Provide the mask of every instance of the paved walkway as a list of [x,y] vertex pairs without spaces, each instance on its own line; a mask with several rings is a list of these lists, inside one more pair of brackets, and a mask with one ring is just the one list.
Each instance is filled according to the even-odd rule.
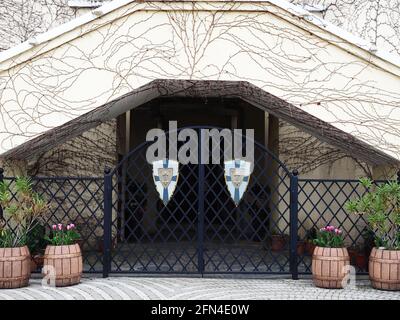
[[84,278],[81,284],[72,287],[58,288],[41,287],[41,279],[31,279],[30,286],[25,288],[16,289],[0,290],[0,300],[31,299],[50,300],[61,299],[76,299],[85,300],[104,299],[108,300],[113,299],[125,300],[134,299],[140,299],[144,300],[159,299],[163,300],[168,299],[210,300],[217,299],[293,299],[308,300],[317,299],[321,300],[330,299],[350,300],[365,299],[377,300],[382,299],[391,299],[400,300],[400,292],[390,292],[374,290],[369,286],[369,282],[365,280],[358,281],[356,288],[341,290],[328,290],[314,287],[311,280],[298,280],[298,281],[278,279],[232,279],[190,278],[173,278],[111,277],[106,279],[98,278]]

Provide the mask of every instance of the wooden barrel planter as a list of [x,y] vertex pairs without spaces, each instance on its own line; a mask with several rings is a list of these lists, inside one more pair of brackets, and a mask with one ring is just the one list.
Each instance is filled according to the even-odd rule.
[[348,252],[346,248],[330,248],[320,247],[316,246],[313,253],[312,262],[312,268],[313,280],[314,284],[318,287],[327,288],[342,288],[342,281],[346,274],[345,266],[350,264],[350,260]]
[[371,282],[373,288],[384,290],[400,290],[400,250],[388,250],[376,248],[373,248],[370,255],[369,262],[369,275]]
[[81,278],[82,272],[82,257],[81,250],[79,244],[70,245],[52,246],[50,245],[46,247],[44,258],[44,266],[43,273],[46,277],[50,273],[51,276],[51,270],[48,269],[53,266],[55,274],[55,285],[58,287],[74,285],[79,283]]
[[0,289],[4,289],[19,288],[24,287],[28,285],[31,273],[31,256],[28,247],[24,246],[25,247],[9,248],[0,248]]

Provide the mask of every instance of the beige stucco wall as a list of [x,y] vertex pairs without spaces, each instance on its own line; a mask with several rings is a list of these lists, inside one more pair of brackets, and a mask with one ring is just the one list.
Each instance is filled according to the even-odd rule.
[[107,122],[85,132],[77,137],[70,140],[42,154],[37,154],[28,160],[28,174],[39,176],[82,176],[99,177],[103,176],[105,167],[114,168],[116,161],[116,119]]
[[[186,3],[132,3],[92,22],[62,35],[46,44],[36,46],[27,52],[0,64],[0,101],[3,118],[0,150],[5,151],[52,127],[63,123],[152,80],[160,78],[195,79],[246,80],[314,115],[397,157],[400,143],[397,132],[400,115],[397,104],[400,99],[399,68],[375,57],[366,51],[359,49],[324,31],[268,3],[225,3],[220,1],[213,3],[204,2]],[[390,115],[392,123],[381,122],[381,118]]]
[[[280,131],[279,155],[280,159],[290,170],[298,169],[300,179],[331,179],[340,181],[324,181],[320,183],[317,181],[299,182],[299,216],[299,237],[303,240],[309,230],[314,227],[318,229],[323,227],[330,223],[340,227],[344,230],[345,238],[348,244],[354,239],[358,238],[360,245],[364,242],[359,232],[367,226],[366,221],[356,215],[346,212],[345,203],[350,199],[355,197],[363,191],[356,181],[351,182],[342,180],[357,180],[362,177],[369,177],[375,179],[396,179],[397,168],[392,166],[385,166],[375,167],[356,158],[349,154],[327,144],[281,120]],[[291,200],[288,193],[282,202],[278,204],[279,212],[283,214],[286,220],[290,221],[290,214],[287,210],[287,203]],[[281,231],[286,227],[286,221],[281,219],[278,224]],[[284,194],[286,190],[286,185],[280,185],[279,193]],[[290,181],[286,178],[286,184],[289,185]],[[282,170],[280,175],[284,176]],[[278,220],[280,215],[276,214]]]
[[[156,3],[133,3],[44,44],[36,46],[17,57],[0,63],[0,110],[2,114],[0,153],[8,150],[49,129],[87,112],[152,80],[161,78],[211,80],[246,80],[394,156],[399,158],[400,89],[399,68],[347,43],[268,3],[230,3],[172,4]],[[28,164],[12,163],[9,172],[25,171],[46,175],[101,175],[105,164],[112,164],[115,153],[114,142],[115,124],[104,124],[98,128],[86,133],[35,159],[30,159]],[[282,123],[280,130],[279,158],[291,168],[299,169],[302,177],[317,178],[356,178],[369,172],[380,177],[390,169],[382,167],[372,169],[338,150],[314,139]],[[297,152],[305,138],[312,140],[304,154]],[[317,166],[316,161],[326,159]],[[308,203],[305,212],[312,207]],[[381,121],[390,117],[391,121]]]

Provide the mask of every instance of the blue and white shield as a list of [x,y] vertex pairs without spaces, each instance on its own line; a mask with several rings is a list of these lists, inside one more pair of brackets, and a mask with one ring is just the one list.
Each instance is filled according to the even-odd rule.
[[161,199],[165,205],[168,203],[174,192],[176,187],[179,173],[179,164],[176,160],[171,160],[165,159],[167,160],[158,160],[153,162],[153,177],[157,192],[159,193]]
[[225,180],[230,194],[237,207],[241,199],[247,188],[249,181],[251,173],[251,163],[247,161],[243,160],[232,160],[224,162],[224,170]]

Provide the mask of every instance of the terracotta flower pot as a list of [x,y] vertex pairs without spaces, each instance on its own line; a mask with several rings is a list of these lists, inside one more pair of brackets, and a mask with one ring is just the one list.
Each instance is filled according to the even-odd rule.
[[310,241],[307,241],[305,245],[305,249],[308,255],[312,256],[315,248],[315,244]]
[[400,250],[388,250],[376,248],[373,248],[370,255],[369,260],[369,275],[371,282],[373,288],[385,290],[400,290]]
[[41,269],[43,267],[44,257],[42,254],[37,254],[33,256],[31,256],[31,272],[35,272],[38,268]]
[[297,244],[297,255],[301,255],[300,256],[304,255],[305,251],[306,251],[305,246],[306,248],[306,243],[303,241],[298,241]]
[[348,248],[348,252],[350,259],[350,263],[351,265],[355,265],[356,263],[357,250],[354,248]]
[[342,281],[346,274],[345,266],[350,265],[350,260],[348,252],[346,248],[328,248],[320,247],[316,246],[314,252],[312,259],[312,270],[313,280],[314,284],[318,287],[327,288],[342,288]]
[[75,285],[79,283],[82,275],[82,256],[80,247],[77,243],[72,245],[50,246],[46,247],[44,258],[44,267],[41,273],[48,279],[48,283],[51,284],[52,279],[51,278],[53,273],[56,287]]
[[287,241],[285,235],[272,235],[271,238],[271,250],[274,251],[280,251],[284,250]]
[[[98,252],[103,253],[104,253],[104,242],[102,238],[99,238],[97,244]],[[115,249],[117,245],[117,238],[113,238],[112,241],[111,246],[111,250]]]
[[355,257],[355,264],[358,268],[362,270],[366,270],[367,269],[368,261],[368,257],[364,254],[366,253],[360,252],[362,253],[357,253]]
[[30,269],[31,273],[35,272],[38,268],[38,267],[34,259],[32,258],[34,257],[31,257],[30,264]]
[[28,286],[31,273],[31,256],[29,250],[27,246],[12,248],[0,248],[0,289],[13,288],[18,288]]

